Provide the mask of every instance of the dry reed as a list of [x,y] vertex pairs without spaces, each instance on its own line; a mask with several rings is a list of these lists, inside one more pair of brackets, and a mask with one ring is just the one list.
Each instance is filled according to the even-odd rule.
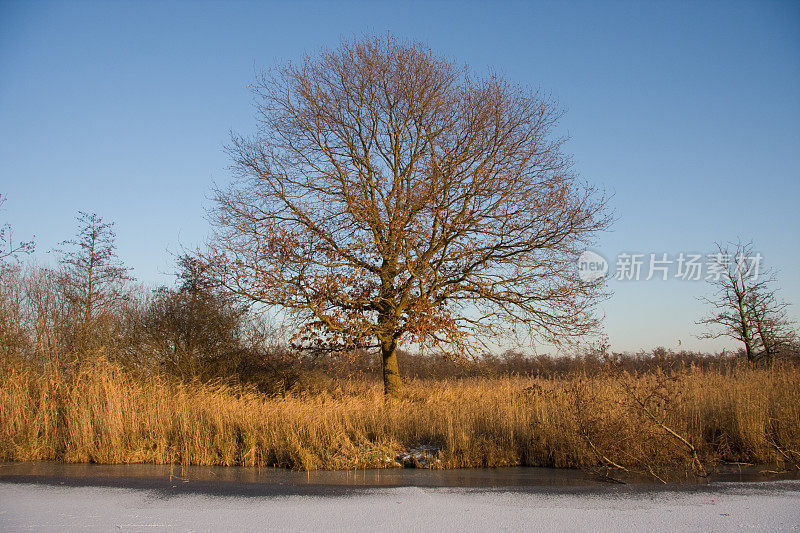
[[741,369],[726,373],[684,369],[668,375],[659,372],[637,375],[611,371],[597,376],[568,379],[507,378],[413,381],[405,386],[403,399],[385,401],[380,386],[356,381],[343,382],[327,391],[270,398],[251,388],[219,384],[187,383],[165,378],[137,376],[105,361],[94,361],[66,377],[53,370],[35,370],[22,365],[5,365],[0,371],[0,459],[111,463],[151,462],[208,465],[279,466],[300,469],[332,469],[397,466],[393,459],[400,450],[424,444],[438,447],[441,468],[524,465],[562,467],[622,467],[655,469],[693,464],[688,447],[666,429],[683,437],[705,463],[723,460],[787,465],[800,458],[800,369]]

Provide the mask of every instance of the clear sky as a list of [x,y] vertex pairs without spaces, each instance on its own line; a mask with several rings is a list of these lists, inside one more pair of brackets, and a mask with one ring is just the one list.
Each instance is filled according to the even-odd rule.
[[[480,2],[278,2],[29,2],[0,0],[0,193],[9,197],[0,221],[13,224],[17,238],[36,234],[38,258],[48,262],[47,251],[74,233],[77,210],[95,212],[116,224],[119,254],[142,282],[169,284],[173,252],[200,244],[209,229],[204,218],[211,186],[229,182],[228,160],[222,149],[232,131],[247,133],[255,126],[247,86],[256,71],[356,35],[387,32],[424,42],[437,52],[484,72],[491,68],[520,83],[551,93],[568,112],[562,123],[577,170],[586,179],[609,192],[617,219],[613,231],[602,236],[596,250],[612,263],[621,252],[646,254],[643,278],[652,252],[675,260],[680,252],[711,253],[715,241],[753,239],[766,265],[779,270],[780,292],[800,313],[800,211],[800,2],[544,2],[491,4]],[[614,296],[604,304],[606,330],[616,351],[658,346],[715,349],[724,344],[695,339],[704,306],[695,299],[709,292],[704,281],[610,281]]]

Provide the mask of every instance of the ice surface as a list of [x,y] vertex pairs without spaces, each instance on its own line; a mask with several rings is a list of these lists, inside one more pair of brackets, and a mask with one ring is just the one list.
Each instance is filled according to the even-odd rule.
[[57,486],[25,483],[0,483],[0,531],[100,530],[147,531],[171,530],[202,531],[493,531],[643,531],[689,530],[726,531],[746,529],[766,531],[800,530],[800,481],[781,481],[769,483],[718,483],[711,490],[565,493],[491,491],[410,487],[378,489],[341,496],[215,496],[199,493],[170,496],[161,491],[108,487]]

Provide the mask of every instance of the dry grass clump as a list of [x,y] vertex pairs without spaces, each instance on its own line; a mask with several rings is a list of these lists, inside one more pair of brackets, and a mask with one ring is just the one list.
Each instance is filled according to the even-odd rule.
[[422,444],[439,447],[439,465],[446,468],[511,465],[625,468],[656,473],[661,469],[724,460],[794,465],[800,458],[800,372],[797,368],[741,369],[726,373],[684,369],[668,374],[658,371],[639,375],[615,370],[591,377],[557,378],[507,378],[413,381],[407,384],[402,400],[384,400],[380,385],[350,380],[319,392],[270,397],[248,387],[180,381],[162,377],[140,377],[104,360],[87,363],[66,377],[54,369],[36,370],[22,364],[6,365],[0,370],[0,459],[112,463],[146,462],[209,465],[279,466],[300,469],[334,469],[396,466],[393,459],[399,451]]

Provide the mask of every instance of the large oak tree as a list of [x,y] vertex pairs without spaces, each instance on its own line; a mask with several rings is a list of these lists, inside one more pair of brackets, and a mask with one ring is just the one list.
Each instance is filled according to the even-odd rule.
[[386,395],[397,395],[401,385],[396,356],[398,342],[407,341],[459,356],[485,340],[501,337],[561,343],[591,331],[598,325],[592,309],[602,289],[602,280],[582,281],[575,266],[576,257],[608,223],[603,199],[577,177],[553,130],[562,113],[551,100],[494,74],[483,77],[438,56],[419,43],[405,43],[387,36],[350,41],[264,73],[252,85],[259,129],[253,136],[235,136],[228,148],[237,178],[229,188],[218,190],[212,220],[216,229],[209,251],[216,274],[229,290],[255,301],[282,308],[299,322],[297,341],[307,347],[379,348]]

